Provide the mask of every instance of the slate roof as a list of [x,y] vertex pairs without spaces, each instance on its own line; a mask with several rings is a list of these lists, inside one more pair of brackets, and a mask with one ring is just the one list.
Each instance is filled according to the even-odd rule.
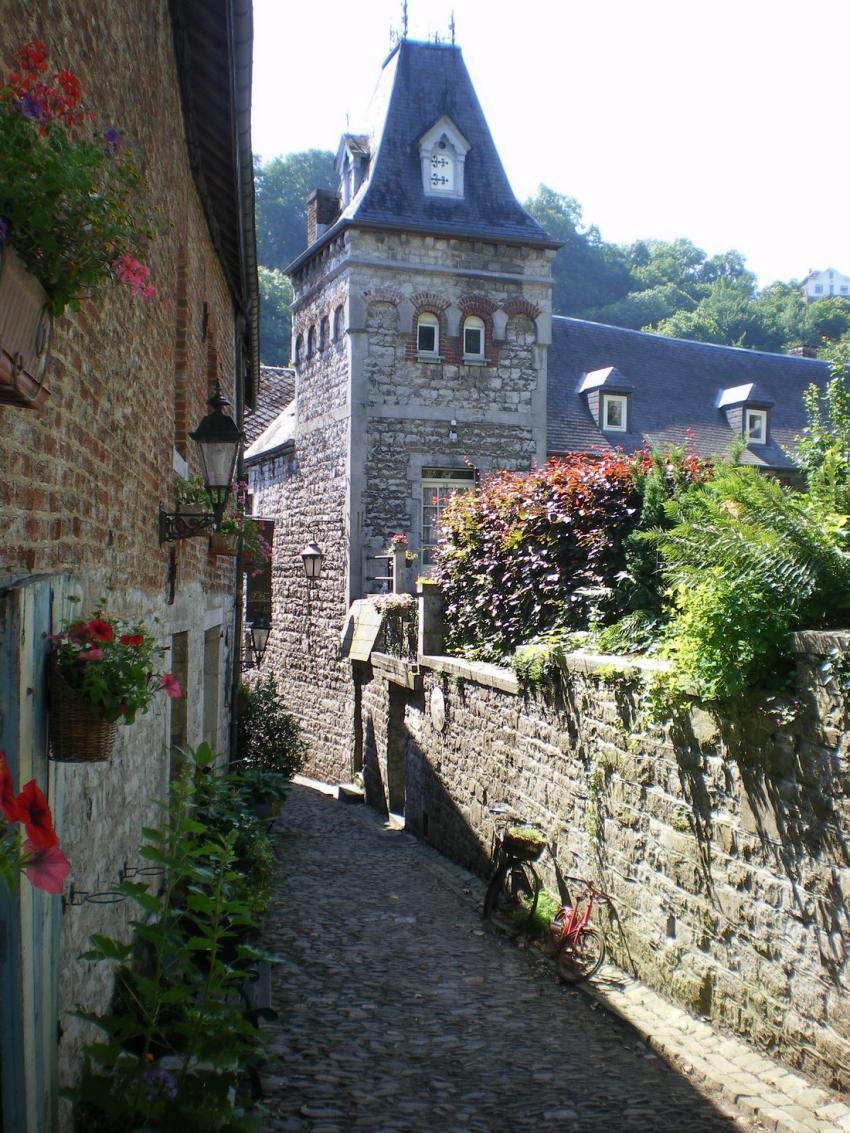
[[[287,266],[287,272],[293,272],[311,253],[350,223],[474,239],[481,238],[551,247],[559,246],[521,206],[513,194],[458,46],[403,40],[386,61],[375,98],[377,120],[369,141],[372,157],[369,176],[338,220],[308,249]],[[448,115],[471,147],[465,158],[463,199],[427,196],[423,190],[418,141],[443,115]],[[362,135],[352,135],[361,145]]]
[[[806,425],[802,399],[803,391],[812,381],[823,387],[830,375],[827,362],[683,340],[555,315],[552,325],[553,336],[548,359],[548,450],[552,453],[621,447],[628,452],[641,448],[645,437],[655,444],[682,443],[688,428],[694,429],[696,449],[703,455],[725,451],[735,437],[718,402],[721,391],[750,384],[757,387],[762,406],[769,398],[769,444],[748,447],[742,461],[776,469],[790,469],[794,466],[783,450]],[[600,432],[588,408],[586,397],[578,392],[584,374],[612,366],[633,383],[629,419],[631,433]]]
[[246,464],[260,463],[263,459],[267,459],[294,439],[296,420],[296,402],[293,400],[254,441],[244,452],[244,459]]
[[245,447],[249,447],[273,422],[278,415],[293,401],[295,394],[295,370],[284,367],[261,366],[259,394],[255,409],[251,412],[246,412],[243,423],[245,434]]

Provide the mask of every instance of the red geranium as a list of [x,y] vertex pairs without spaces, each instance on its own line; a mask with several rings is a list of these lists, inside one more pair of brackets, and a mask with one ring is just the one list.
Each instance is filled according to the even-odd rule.
[[23,822],[29,839],[37,849],[46,849],[58,845],[59,840],[54,830],[51,813],[46,799],[34,779],[26,784],[17,797],[16,802],[19,820]]
[[5,752],[0,752],[0,810],[7,821],[11,823],[19,820],[19,812],[17,802],[14,794],[12,778],[6,760]]
[[120,635],[119,640],[120,644],[130,646],[141,646],[144,642],[144,634],[125,634]]

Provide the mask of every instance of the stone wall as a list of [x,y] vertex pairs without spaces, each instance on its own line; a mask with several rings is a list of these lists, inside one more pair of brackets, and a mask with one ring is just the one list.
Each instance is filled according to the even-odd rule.
[[[157,504],[175,507],[176,466],[199,471],[185,434],[204,417],[209,386],[217,378],[234,401],[234,308],[188,164],[168,0],[126,6],[99,0],[82,5],[64,0],[5,0],[3,7],[4,52],[35,38],[46,43],[52,64],[80,76],[85,102],[122,129],[137,153],[154,205],[161,210],[167,230],[150,245],[149,260],[158,295],[146,303],[133,298],[128,287],[114,287],[56,320],[47,384],[52,395],[38,412],[0,405],[0,611],[5,613],[15,594],[44,580],[80,595],[86,611],[104,597],[109,612],[129,621],[142,617],[169,650],[164,667],[173,665],[171,648],[177,634],[186,653],[186,699],[179,704],[186,740],[194,745],[207,735],[223,749],[228,746],[235,574],[234,559],[210,557],[205,538],[159,545],[157,531]],[[43,724],[28,718],[44,711],[43,697],[17,705],[0,700],[0,746],[6,746],[12,763],[47,787],[77,894],[114,889],[124,864],[137,865],[142,826],[159,821],[154,802],[168,791],[174,706],[163,695],[132,727],[122,727],[112,763],[48,765],[44,745],[24,748],[17,742],[23,734],[43,735]],[[79,899],[61,917],[59,1078],[64,1085],[75,1079],[83,1038],[101,1035],[74,1017],[76,1007],[95,1012],[107,1009],[113,980],[108,966],[78,960],[92,932],[129,935],[130,904],[95,904]],[[13,672],[25,658],[0,656],[0,668]],[[39,628],[31,650],[44,651]],[[57,603],[56,619],[71,612]]]
[[[548,831],[552,853],[541,861],[549,891],[564,894],[563,874],[593,875],[613,897],[619,917],[606,927],[613,959],[691,1011],[702,1014],[835,1088],[850,1087],[850,1012],[847,1007],[847,939],[850,934],[850,779],[845,695],[827,680],[822,661],[836,640],[824,635],[799,635],[797,719],[785,723],[772,700],[755,695],[735,713],[719,716],[699,706],[673,729],[641,731],[637,723],[637,684],[612,674],[612,659],[572,658],[557,692],[521,694],[511,672],[443,657],[420,657],[420,670],[373,654],[372,666],[356,665],[367,791],[370,803],[385,810],[399,743],[404,749],[403,787],[407,828],[462,863],[485,873],[494,829],[490,805],[504,802]],[[836,641],[847,649],[850,633]]]

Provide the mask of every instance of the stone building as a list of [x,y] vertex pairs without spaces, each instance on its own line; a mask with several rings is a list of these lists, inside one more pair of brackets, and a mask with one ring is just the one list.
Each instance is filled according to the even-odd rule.
[[[158,508],[174,509],[177,486],[200,467],[188,435],[205,415],[209,389],[219,383],[237,420],[257,394],[257,305],[250,114],[252,23],[250,0],[152,0],[136,5],[100,0],[6,0],[3,5],[3,74],[16,48],[35,40],[46,44],[50,64],[79,76],[86,104],[119,129],[136,153],[151,205],[161,211],[164,232],[148,246],[156,297],[142,303],[117,286],[56,318],[44,394],[28,409],[0,379],[0,686],[0,740],[18,789],[32,777],[44,788],[71,871],[63,900],[32,889],[25,880],[10,900],[0,882],[0,1050],[3,1129],[32,1133],[67,1127],[69,1112],[57,1100],[57,1086],[72,1084],[79,1068],[81,1043],[99,1034],[74,1015],[77,1008],[100,1013],[109,1007],[112,978],[107,966],[79,960],[91,934],[128,935],[129,902],[105,903],[121,878],[139,867],[143,825],[159,821],[155,800],[167,797],[174,744],[207,741],[224,753],[229,750],[231,694],[239,629],[236,560],[211,556],[206,537],[159,543]],[[186,695],[171,702],[161,695],[132,726],[121,727],[112,761],[91,763],[48,762],[44,632],[55,631],[69,611],[67,595],[77,595],[86,614],[101,602],[120,620],[145,622],[167,649],[164,665],[178,676]]]
[[[288,268],[293,284],[293,355],[296,373],[296,398],[245,453],[257,512],[276,519],[272,634],[265,664],[278,674],[288,701],[304,720],[314,773],[339,781],[359,769],[362,744],[349,663],[338,658],[339,634],[349,602],[387,583],[385,553],[391,533],[405,532],[419,572],[429,564],[438,514],[447,496],[494,468],[522,470],[552,454],[617,446],[632,452],[645,442],[682,442],[689,428],[704,453],[724,450],[737,435],[747,441],[743,459],[777,471],[792,467],[785,450],[803,424],[801,393],[807,384],[826,380],[825,363],[677,340],[551,315],[551,264],[557,245],[518,204],[507,181],[458,47],[402,41],[384,64],[374,101],[370,133],[344,135],[337,154],[338,191],[315,190],[308,202],[307,248]],[[320,582],[307,584],[297,553],[311,539],[325,555]]]

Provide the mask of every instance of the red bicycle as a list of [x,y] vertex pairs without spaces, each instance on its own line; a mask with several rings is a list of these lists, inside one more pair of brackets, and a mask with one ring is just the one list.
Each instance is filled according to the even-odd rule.
[[591,880],[567,875],[566,880],[578,883],[582,888],[573,904],[562,905],[550,923],[547,952],[555,956],[559,976],[567,982],[576,983],[589,978],[597,971],[605,959],[606,951],[605,939],[602,931],[590,922],[595,902],[603,902],[613,907],[612,898],[596,887]]

